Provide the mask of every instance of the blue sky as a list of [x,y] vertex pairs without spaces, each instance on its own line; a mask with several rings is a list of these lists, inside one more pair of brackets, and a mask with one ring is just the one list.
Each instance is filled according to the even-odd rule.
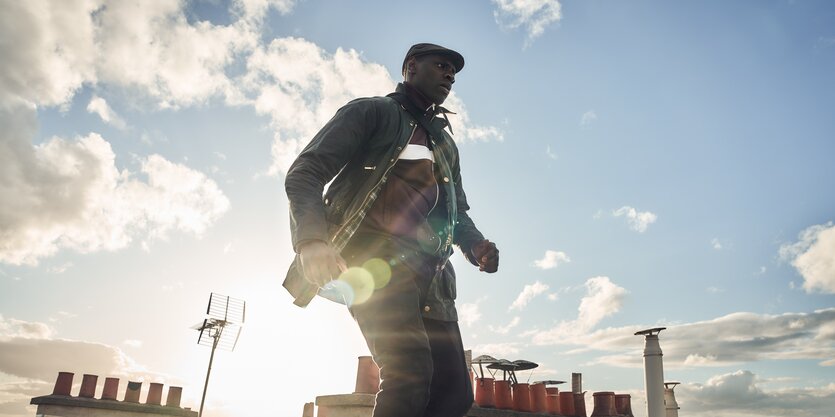
[[[661,326],[666,379],[684,382],[676,390],[682,416],[814,416],[835,406],[835,192],[835,117],[835,7],[827,1],[642,2],[473,1],[467,2],[341,2],[281,0],[200,1],[147,3],[40,0],[0,4],[0,250],[0,416],[32,415],[29,397],[48,394],[59,370],[184,386],[184,404],[197,408],[208,356],[193,330],[212,291],[248,300],[247,322],[237,351],[217,355],[206,407],[216,416],[293,415],[317,395],[353,392],[356,357],[368,353],[345,308],[320,299],[302,311],[279,286],[292,256],[282,175],[295,154],[338,107],[354,97],[387,94],[399,80],[402,58],[410,44],[428,41],[454,48],[467,58],[446,106],[459,114],[453,121],[472,218],[501,251],[500,272],[483,275],[455,254],[464,343],[475,353],[541,363],[531,379],[568,379],[570,372],[584,373],[584,390],[632,393],[635,415],[645,416],[640,329]],[[252,397],[278,398],[269,412]]]

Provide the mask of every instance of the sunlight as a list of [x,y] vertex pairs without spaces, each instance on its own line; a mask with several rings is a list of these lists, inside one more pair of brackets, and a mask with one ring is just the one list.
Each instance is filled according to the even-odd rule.
[[[280,409],[297,409],[300,415],[304,403],[313,401],[319,395],[351,393],[354,387],[358,356],[368,355],[368,350],[359,330],[345,306],[318,297],[305,309],[292,305],[277,280],[250,280],[246,286],[231,286],[225,291],[247,301],[247,319],[235,352],[217,351],[209,384],[206,402],[206,413],[218,417],[270,415],[269,410]],[[198,408],[208,363],[209,349],[194,345],[187,354],[181,356],[183,369],[176,374],[189,377],[184,393],[184,405]],[[364,287],[371,287],[371,276],[366,272],[367,283]],[[374,289],[366,289],[367,294]]]

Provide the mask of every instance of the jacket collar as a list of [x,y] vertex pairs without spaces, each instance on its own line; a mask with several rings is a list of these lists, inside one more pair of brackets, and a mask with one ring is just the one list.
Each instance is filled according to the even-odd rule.
[[434,119],[434,116],[441,114],[443,118],[438,118],[443,128],[449,128],[450,133],[453,133],[452,127],[446,114],[456,114],[443,107],[430,102],[429,100],[414,87],[407,83],[404,82],[397,85],[394,93],[390,94],[401,94],[405,96],[419,109],[424,109],[424,115],[430,119]]
[[395,92],[404,94],[420,109],[424,109],[427,114],[442,114],[440,113],[456,114],[455,113],[439,105],[435,105],[414,87],[405,82],[402,82],[397,84]]

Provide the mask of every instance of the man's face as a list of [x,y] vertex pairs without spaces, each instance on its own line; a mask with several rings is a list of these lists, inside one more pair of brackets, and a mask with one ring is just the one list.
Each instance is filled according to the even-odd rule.
[[451,91],[452,85],[455,81],[455,75],[456,69],[450,59],[445,56],[441,55],[430,54],[410,59],[407,65],[406,81],[419,90],[425,96],[434,103],[439,105],[443,103]]

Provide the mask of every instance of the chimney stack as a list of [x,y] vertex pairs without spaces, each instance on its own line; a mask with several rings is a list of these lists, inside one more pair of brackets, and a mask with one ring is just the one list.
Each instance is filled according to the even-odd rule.
[[666,417],[666,412],[664,402],[663,369],[662,352],[659,342],[658,335],[665,327],[642,330],[634,334],[645,336],[644,360],[645,374],[645,386],[647,401],[647,417]]
[[675,398],[674,391],[675,386],[681,384],[678,382],[667,382],[663,384],[665,385],[664,397],[666,409],[666,417],[678,417],[678,410],[680,409]]
[[572,391],[574,393],[582,393],[582,374],[580,373],[572,373],[571,375]]
[[189,408],[181,409],[180,404],[182,393],[182,387],[169,387],[166,407],[170,407],[166,412],[161,403],[164,385],[160,383],[151,383],[145,402],[140,404],[140,399],[143,382],[128,382],[123,401],[117,399],[121,379],[114,377],[106,377],[99,399],[95,395],[98,390],[97,383],[99,376],[91,374],[84,374],[76,397],[72,396],[70,392],[73,386],[74,373],[68,372],[59,372],[52,394],[32,398],[30,404],[38,406],[35,414],[52,416],[65,415],[89,415],[82,411],[69,411],[65,409],[99,409],[93,414],[109,415],[124,414],[173,415],[188,417],[199,417],[197,412],[191,412]]

